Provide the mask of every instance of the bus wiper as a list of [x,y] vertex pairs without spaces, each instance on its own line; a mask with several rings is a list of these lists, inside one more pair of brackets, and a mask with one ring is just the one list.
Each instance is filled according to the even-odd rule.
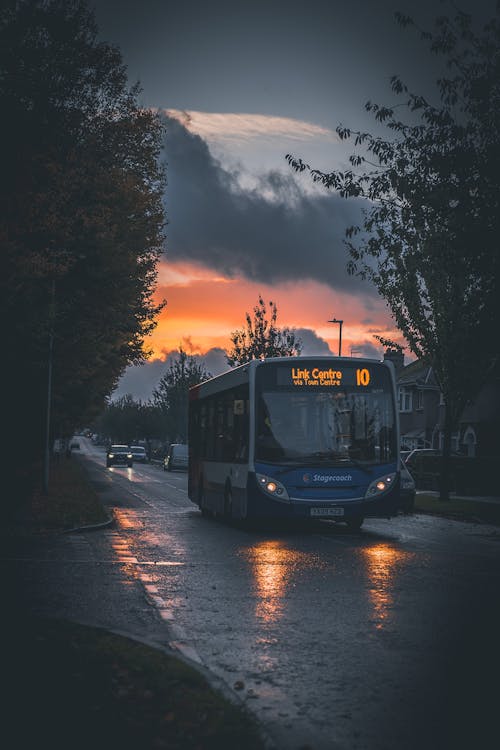
[[278,463],[284,466],[293,466],[297,468],[310,468],[317,464],[324,464],[326,463],[332,466],[336,466],[342,464],[346,459],[343,458],[331,451],[326,451],[322,452],[316,452],[311,454],[307,454],[299,457],[282,457]]
[[347,457],[342,461],[345,463],[355,466],[355,467],[360,469],[366,473],[371,473],[370,470],[369,466],[366,465],[366,463],[363,463],[357,459],[351,457]]
[[292,457],[285,457],[283,461],[306,466],[310,466],[316,463],[322,463],[326,462],[330,463],[338,458],[330,451],[319,451],[310,454],[306,454],[296,458]]

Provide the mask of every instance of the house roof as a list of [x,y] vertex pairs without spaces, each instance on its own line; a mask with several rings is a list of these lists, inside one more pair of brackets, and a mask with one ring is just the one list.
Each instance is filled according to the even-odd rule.
[[438,389],[434,374],[431,366],[419,360],[416,360],[404,367],[397,377],[397,381],[398,385],[417,385],[421,387],[426,387]]

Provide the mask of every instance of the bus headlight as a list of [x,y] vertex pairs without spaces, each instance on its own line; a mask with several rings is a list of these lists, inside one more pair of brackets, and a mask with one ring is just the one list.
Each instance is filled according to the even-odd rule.
[[365,498],[368,499],[384,494],[390,490],[394,484],[396,477],[396,473],[390,473],[392,474],[387,474],[371,482],[365,494]]
[[279,501],[284,501],[289,502],[289,498],[288,493],[283,484],[274,478],[271,478],[265,475],[260,474],[256,474],[257,483],[262,490],[268,495]]

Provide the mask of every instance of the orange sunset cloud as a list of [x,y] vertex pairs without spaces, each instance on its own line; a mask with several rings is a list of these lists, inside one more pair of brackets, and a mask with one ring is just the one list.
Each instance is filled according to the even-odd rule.
[[301,281],[267,285],[240,278],[230,278],[197,265],[164,261],[160,265],[158,277],[157,299],[167,299],[167,305],[159,317],[157,327],[146,344],[153,350],[153,358],[163,359],[181,344],[192,353],[203,354],[215,346],[226,350],[230,345],[230,332],[245,326],[245,312],[251,314],[260,294],[266,302],[272,300],[278,307],[278,325],[299,329],[309,329],[326,342],[334,354],[338,353],[339,326],[328,322],[333,317],[343,319],[342,341],[342,353],[348,355],[352,350],[365,346],[382,349],[373,337],[375,333],[398,340],[400,336],[393,325],[383,300],[340,293],[320,283],[312,281]]

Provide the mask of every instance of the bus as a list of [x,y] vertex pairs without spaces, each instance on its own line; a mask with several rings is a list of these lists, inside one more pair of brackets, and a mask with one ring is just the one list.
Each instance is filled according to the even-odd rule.
[[188,496],[203,514],[241,521],[263,519],[327,519],[347,524],[351,529],[359,529],[366,517],[390,518],[400,513],[399,428],[394,369],[391,362],[357,358],[299,356],[254,360],[190,388],[188,432]]

